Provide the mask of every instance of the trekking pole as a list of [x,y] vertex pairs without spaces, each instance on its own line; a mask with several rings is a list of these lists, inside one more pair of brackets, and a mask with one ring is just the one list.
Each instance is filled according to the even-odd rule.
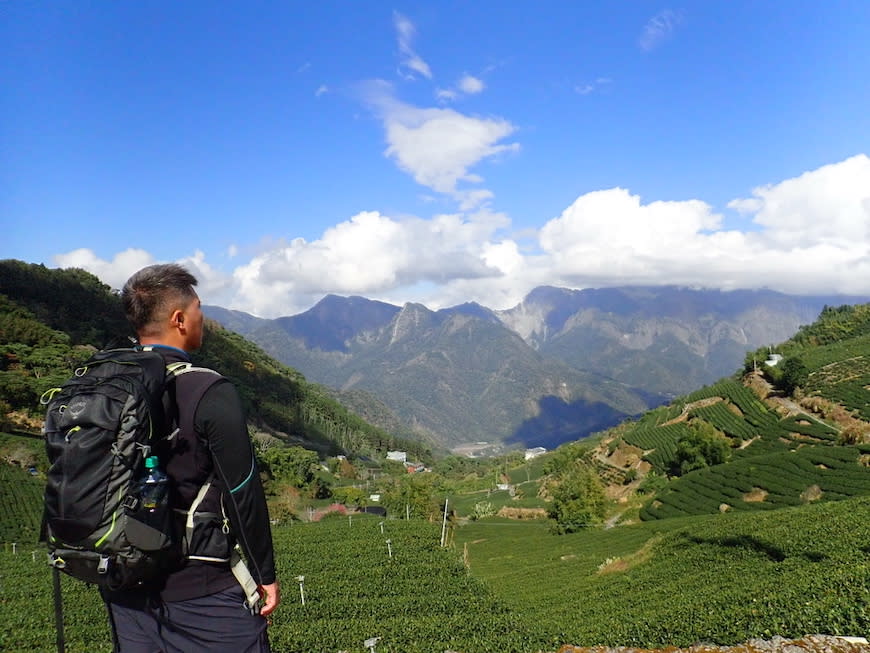
[[58,653],[65,653],[64,629],[62,611],[62,601],[60,577],[60,573],[57,567],[53,567],[52,571],[53,575],[54,606],[57,638],[56,640]]

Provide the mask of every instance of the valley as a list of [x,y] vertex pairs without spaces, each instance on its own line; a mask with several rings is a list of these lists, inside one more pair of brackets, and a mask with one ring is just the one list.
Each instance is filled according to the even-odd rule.
[[513,309],[496,311],[472,303],[433,311],[415,303],[400,307],[359,297],[328,296],[306,312],[271,321],[207,305],[206,314],[254,342],[279,361],[301,371],[309,379],[339,390],[368,396],[384,405],[391,415],[383,424],[400,425],[402,433],[447,449],[475,441],[501,442],[513,448],[544,446],[549,448],[596,433],[733,373],[743,362],[747,351],[778,344],[815,319],[825,306],[859,303],[869,298],[825,296],[801,297],[766,291],[718,291],[672,287],[632,287],[578,290],[540,286]]
[[[270,628],[276,650],[368,652],[364,643],[376,637],[378,652],[409,653],[428,651],[550,653],[658,650],[790,653],[848,653],[865,650],[870,627],[870,531],[870,304],[829,307],[775,347],[783,358],[768,366],[768,345],[747,351],[731,373],[608,426],[526,458],[524,446],[497,452],[503,442],[481,438],[455,439],[464,456],[377,427],[333,399],[342,393],[323,388],[239,335],[212,323],[199,360],[232,376],[244,399],[268,497],[286,597]],[[75,334],[59,331],[67,306],[58,306],[38,275],[50,274],[54,285],[81,280],[26,267],[14,268],[20,283],[8,284],[12,274],[0,275],[0,330],[4,366],[0,371],[0,400],[6,403],[0,427],[0,578],[0,601],[21,627],[0,633],[0,649],[20,651],[49,651],[53,637],[50,577],[37,536],[47,458],[38,435],[40,392],[64,379],[81,355],[103,341],[113,310],[108,289],[69,287],[77,303],[94,293],[107,309]],[[69,652],[110,650],[103,610],[93,589],[65,578]],[[362,393],[350,393],[360,413],[388,422],[390,409]],[[436,333],[471,323],[468,315],[439,321],[418,308],[415,315]],[[536,428],[558,430],[573,419],[564,414],[561,422],[540,419]],[[355,511],[375,505],[386,510],[386,518]],[[296,578],[304,578],[306,603],[298,601]],[[498,331],[501,344],[522,340]],[[472,361],[487,362],[486,350]]]

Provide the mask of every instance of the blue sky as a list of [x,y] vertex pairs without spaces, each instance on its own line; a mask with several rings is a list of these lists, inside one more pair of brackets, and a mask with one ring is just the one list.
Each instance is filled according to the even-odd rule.
[[58,267],[84,267],[115,288],[142,264],[181,260],[198,274],[203,301],[270,317],[300,313],[328,293],[368,296],[398,304],[414,300],[436,308],[474,300],[496,309],[513,306],[537,284],[581,287],[668,283],[729,289],[762,286],[793,293],[867,293],[870,253],[870,2],[506,2],[373,3],[327,2],[3,2],[0,14],[0,256]]

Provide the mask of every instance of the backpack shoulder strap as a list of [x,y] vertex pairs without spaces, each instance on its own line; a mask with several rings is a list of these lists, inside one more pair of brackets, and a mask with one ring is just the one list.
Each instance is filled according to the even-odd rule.
[[[194,426],[195,408],[208,389],[225,378],[220,373],[208,368],[196,366],[188,362],[177,362],[166,365],[168,394],[173,403],[174,414],[179,416],[178,425],[184,432],[193,432]],[[180,410],[180,402],[184,402],[188,406],[195,407],[191,410]]]
[[189,362],[177,362],[175,363],[171,363],[166,366],[168,373],[172,376],[177,377],[183,374],[197,372],[208,373],[220,377],[223,375],[209,368],[195,366]]

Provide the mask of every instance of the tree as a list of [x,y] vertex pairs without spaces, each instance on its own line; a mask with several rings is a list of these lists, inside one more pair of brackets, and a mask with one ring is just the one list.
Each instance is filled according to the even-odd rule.
[[764,363],[767,357],[767,347],[763,347],[756,350],[747,352],[745,356],[742,370],[744,374],[747,374],[753,372]]
[[315,473],[319,465],[319,459],[316,453],[297,446],[273,446],[262,452],[262,463],[271,477],[276,481],[289,484],[295,487],[302,488],[310,485],[315,480]]
[[552,499],[548,514],[555,522],[555,531],[560,534],[574,532],[604,520],[606,505],[604,488],[597,474],[590,467],[576,463],[553,482]]
[[571,442],[560,445],[557,449],[548,456],[543,468],[544,475],[560,475],[569,470],[573,469],[574,465],[590,450],[588,446],[578,441],[579,442]]
[[430,473],[419,473],[404,475],[390,480],[383,489],[381,500],[382,505],[392,514],[403,516],[419,517],[433,519],[441,515],[442,498],[443,490],[438,476]]
[[19,409],[23,407],[32,406],[37,403],[39,396],[35,386],[34,380],[24,372],[16,370],[0,372],[0,400],[4,400],[14,409]]
[[678,440],[675,455],[669,470],[672,476],[681,476],[693,470],[725,462],[730,454],[730,440],[709,424],[701,420],[695,420],[690,423],[690,431]]
[[9,419],[8,415],[12,410],[12,406],[0,397],[0,431],[3,431],[12,428],[13,422]]
[[358,472],[354,465],[346,458],[339,461],[337,475],[342,478],[354,480],[359,478]]
[[366,504],[367,495],[363,490],[352,486],[341,486],[332,488],[332,495],[334,500],[345,505],[351,505],[362,506]]
[[308,492],[310,497],[314,499],[326,499],[332,497],[332,485],[330,481],[324,478],[315,475],[311,482],[308,485]]
[[787,394],[791,395],[799,387],[803,387],[808,379],[809,375],[809,370],[804,363],[801,358],[795,356],[787,358],[781,362],[781,374],[777,383],[778,388]]

